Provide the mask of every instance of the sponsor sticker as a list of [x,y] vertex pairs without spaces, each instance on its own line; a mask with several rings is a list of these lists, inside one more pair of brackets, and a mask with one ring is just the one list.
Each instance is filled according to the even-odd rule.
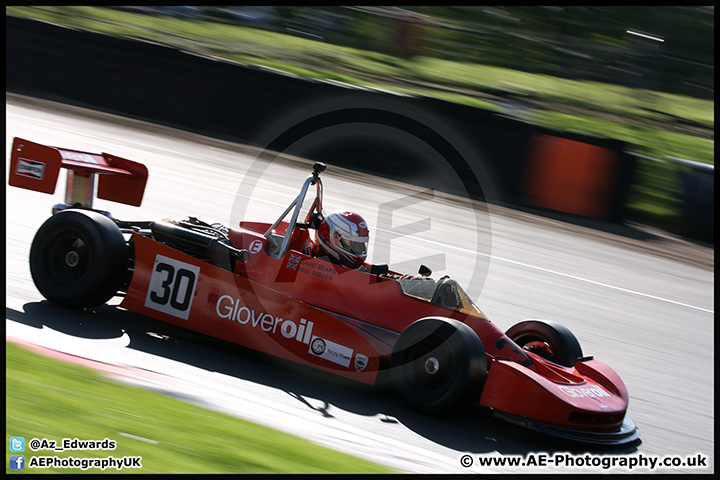
[[326,349],[326,344],[324,340],[322,338],[316,337],[312,342],[310,347],[313,354],[320,356],[323,355]]
[[589,387],[575,387],[559,386],[559,388],[562,392],[570,397],[574,398],[587,397],[610,397],[611,395],[598,385],[593,385]]
[[310,343],[309,353],[327,360],[336,363],[345,367],[349,367],[353,354],[353,349],[347,347],[316,336],[313,337]]
[[253,254],[259,253],[261,249],[263,244],[261,240],[253,240],[255,241],[251,242],[248,248],[248,251]]
[[355,355],[355,359],[354,366],[355,368],[358,373],[364,370],[368,363],[369,359],[368,357],[362,354],[358,353]]
[[60,150],[61,155],[63,159],[67,160],[99,165],[102,164],[93,156],[85,153],[75,152]]
[[45,167],[45,163],[43,162],[32,160],[20,158],[19,159],[15,173],[20,176],[41,180],[43,179]]

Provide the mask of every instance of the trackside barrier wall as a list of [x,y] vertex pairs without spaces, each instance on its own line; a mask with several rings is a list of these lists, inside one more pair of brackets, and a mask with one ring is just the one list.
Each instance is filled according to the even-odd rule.
[[[185,52],[161,45],[66,28],[46,23],[6,16],[6,90],[111,112],[232,141],[253,144],[278,118],[317,102],[342,97],[375,104],[392,100],[432,114],[468,145],[477,163],[468,165],[446,141],[417,120],[360,109],[345,114],[359,124],[383,123],[421,139],[446,158],[462,180],[480,172],[482,189],[470,183],[464,185],[471,197],[492,202],[536,206],[597,219],[620,221],[634,171],[634,160],[623,154],[624,142],[553,130],[493,112],[431,98],[402,97],[377,91],[363,91],[299,78]],[[408,181],[420,170],[433,166],[416,158],[406,147],[375,143],[371,140],[347,145],[324,145],[306,155],[310,159]],[[318,126],[332,118],[320,118]]]
[[573,140],[542,134],[533,134],[525,175],[524,187],[527,201],[532,204],[553,210],[599,220],[610,220],[613,215],[611,208],[615,184],[619,168],[621,154],[610,149]]
[[671,159],[690,168],[681,173],[683,188],[683,198],[680,233],[685,236],[702,240],[714,244],[714,166],[685,161],[680,159]]

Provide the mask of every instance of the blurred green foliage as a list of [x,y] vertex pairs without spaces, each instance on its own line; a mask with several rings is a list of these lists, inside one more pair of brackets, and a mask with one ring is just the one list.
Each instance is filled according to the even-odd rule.
[[[624,6],[386,7],[261,7],[201,7],[193,15],[147,7],[6,7],[6,13],[118,35],[138,37],[244,63],[280,69],[308,78],[328,79],[417,95],[428,95],[515,115],[546,126],[615,138],[628,142],[627,150],[660,159],[670,156],[714,165],[714,8],[710,6]],[[683,193],[676,179],[684,167],[641,160],[629,206],[637,220],[649,219],[671,227],[678,222],[680,197]],[[522,108],[510,108],[514,100]]]

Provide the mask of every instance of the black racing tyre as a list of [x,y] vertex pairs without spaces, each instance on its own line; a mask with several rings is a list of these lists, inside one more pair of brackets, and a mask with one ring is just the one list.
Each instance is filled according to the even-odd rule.
[[468,325],[453,319],[434,317],[428,317],[414,322],[403,331],[394,347],[391,359],[391,375],[394,387],[403,401],[414,410],[424,413],[436,413],[446,409],[464,400],[474,400],[479,399],[487,373],[487,362],[485,349],[477,335]]
[[123,282],[128,267],[129,251],[124,238],[116,224],[104,215],[88,210],[71,209],[59,212],[51,217],[40,227],[33,240],[30,251],[30,268],[32,277],[37,288],[46,299],[59,306],[70,308],[87,308],[102,305],[116,294]]
[[554,322],[541,320],[528,320],[518,323],[507,330],[506,335],[521,348],[537,354],[546,359],[563,366],[573,367],[578,359],[583,356],[582,349],[575,335],[567,328],[560,324]]

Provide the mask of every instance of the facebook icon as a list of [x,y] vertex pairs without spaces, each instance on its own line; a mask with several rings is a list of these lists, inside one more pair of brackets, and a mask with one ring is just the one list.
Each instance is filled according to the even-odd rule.
[[13,470],[24,470],[24,466],[25,462],[24,455],[11,455],[10,458],[10,469]]

